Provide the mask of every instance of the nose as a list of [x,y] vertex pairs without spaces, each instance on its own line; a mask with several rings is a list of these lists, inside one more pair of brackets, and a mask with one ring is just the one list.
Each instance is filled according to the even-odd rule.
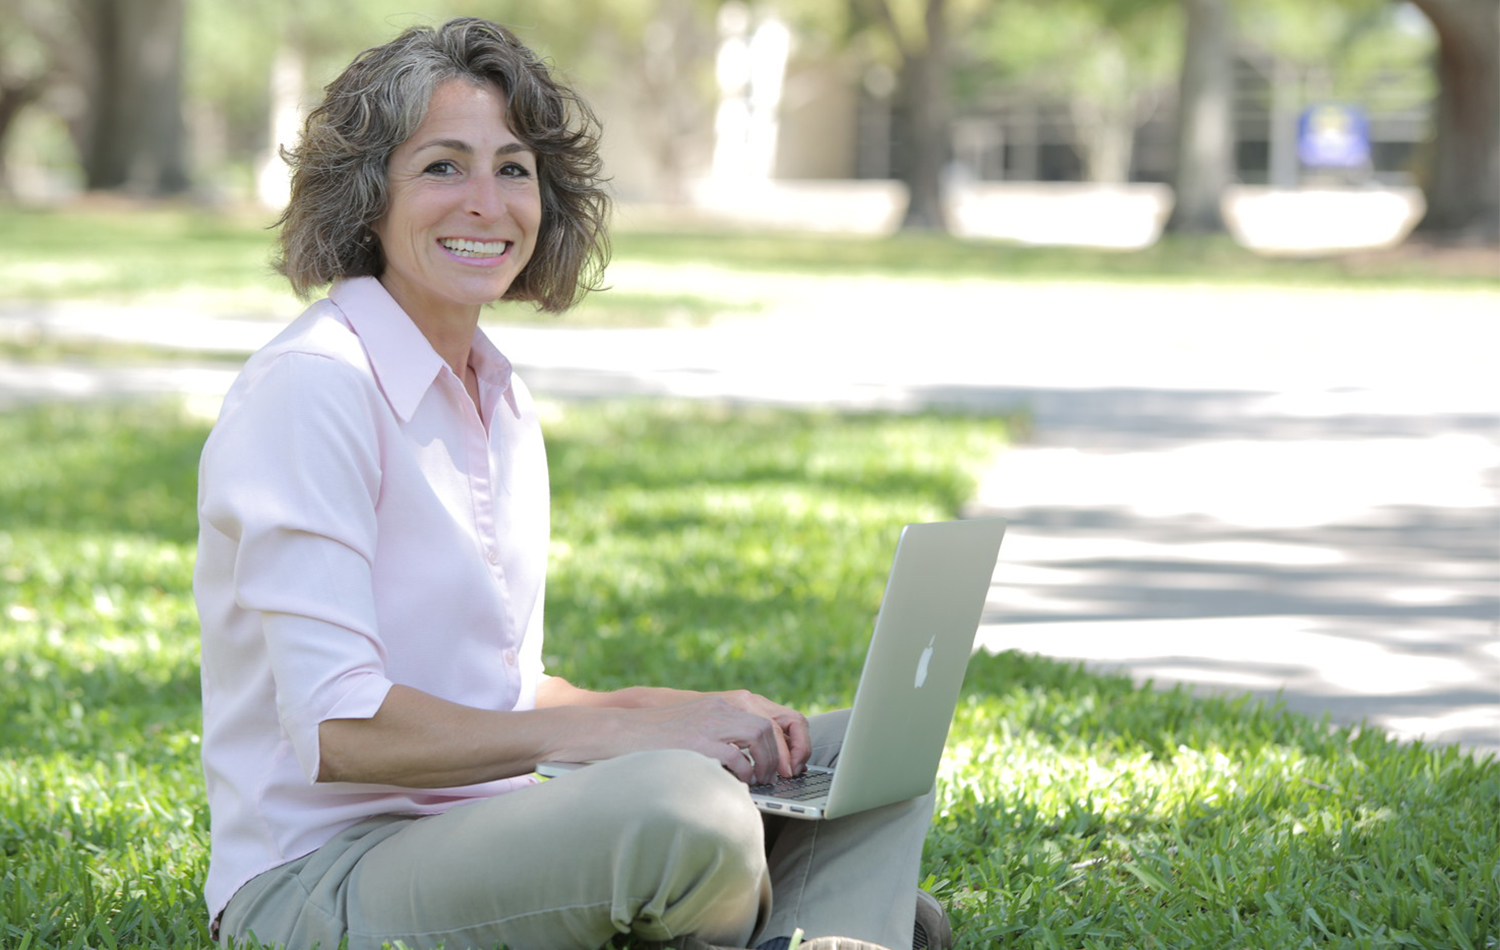
[[475,175],[470,181],[470,186],[467,191],[466,204],[468,213],[481,219],[491,219],[501,217],[508,209],[508,203],[504,190],[504,185],[496,176]]

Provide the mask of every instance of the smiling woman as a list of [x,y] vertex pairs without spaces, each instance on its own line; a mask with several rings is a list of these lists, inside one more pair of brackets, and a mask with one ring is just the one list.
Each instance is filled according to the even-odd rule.
[[[212,823],[207,898],[218,931],[238,941],[369,950],[401,940],[411,946],[597,948],[617,935],[780,950],[802,926],[816,935],[807,950],[906,950],[915,934],[948,935],[945,913],[916,883],[933,793],[825,822],[763,821],[744,788],[837,760],[846,717],[834,712],[814,718],[744,688],[707,693],[634,684],[610,691],[584,690],[543,668],[543,607],[551,527],[549,475],[536,406],[507,359],[477,324],[482,306],[501,299],[562,310],[587,291],[607,249],[593,116],[502,26],[463,18],[436,29],[418,28],[360,56],[331,86],[294,152],[291,201],[281,223],[282,268],[300,294],[332,281],[330,291],[245,364],[201,453],[195,591],[202,626],[203,758]],[[595,765],[542,784],[534,770],[552,759]]]

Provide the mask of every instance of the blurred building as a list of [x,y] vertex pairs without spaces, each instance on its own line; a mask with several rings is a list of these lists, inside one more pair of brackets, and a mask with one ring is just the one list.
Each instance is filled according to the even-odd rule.
[[[962,110],[955,120],[953,148],[958,171],[966,180],[1072,182],[1086,180],[1080,129],[1066,101],[1013,89]],[[1304,110],[1330,99],[1309,93],[1318,83],[1265,55],[1249,54],[1236,59],[1236,168],[1240,183],[1294,187],[1330,177],[1297,162],[1298,121]],[[1430,81],[1425,73],[1409,69],[1392,69],[1366,87],[1355,103],[1368,120],[1370,159],[1368,166],[1336,177],[1348,184],[1411,185],[1431,126],[1431,104],[1411,104],[1409,90]],[[862,87],[828,88],[824,103],[799,107],[806,114],[822,113],[816,122],[823,134],[848,122],[829,121],[828,112],[847,107],[853,91],[857,143],[852,149],[836,148],[833,155],[852,154],[853,162],[844,168],[847,178],[874,179],[889,177],[903,143],[890,139],[889,102]],[[1168,104],[1158,108],[1133,134],[1128,180],[1132,182],[1168,182],[1172,176],[1174,111]],[[838,177],[806,161],[799,146],[789,143],[778,169],[782,177]]]
[[[721,23],[718,120],[686,192],[690,205],[746,221],[793,228],[884,232],[899,222],[906,194],[894,175],[908,146],[893,131],[894,75],[850,57],[800,57],[778,22],[740,18]],[[1109,140],[1081,121],[1072,102],[1028,88],[1004,88],[959,106],[953,125],[947,189],[957,232],[1045,243],[1076,243],[1078,223],[1087,217],[1093,230],[1085,243],[1129,247],[1154,242],[1170,206],[1175,114],[1173,90],[1158,90],[1154,107],[1117,142],[1102,175],[1086,161],[1089,149]],[[1237,56],[1235,70],[1236,193],[1229,197],[1237,220],[1246,202],[1276,192],[1318,190],[1389,191],[1397,198],[1381,205],[1375,223],[1361,218],[1357,242],[1378,244],[1397,240],[1421,213],[1417,174],[1431,126],[1431,100],[1413,93],[1432,84],[1429,72],[1397,65],[1372,75],[1354,97],[1342,101],[1322,93],[1334,87],[1327,67],[1298,68],[1251,49]],[[1348,116],[1360,139],[1332,164],[1310,165],[1305,139],[1308,114],[1315,110]],[[1325,235],[1335,246],[1351,236]]]

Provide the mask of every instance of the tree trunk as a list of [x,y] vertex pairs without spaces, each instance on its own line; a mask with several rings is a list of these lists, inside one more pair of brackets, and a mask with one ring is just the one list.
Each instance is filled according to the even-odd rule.
[[77,0],[92,68],[87,110],[80,133],[80,149],[87,187],[92,190],[128,190],[153,195],[179,194],[189,186],[182,101],[184,0]]
[[1423,183],[1427,209],[1417,228],[1418,235],[1444,241],[1500,243],[1500,4],[1493,0],[1413,0],[1435,26],[1439,45],[1438,63],[1439,93],[1431,159]]
[[902,159],[898,166],[900,177],[909,190],[909,201],[901,225],[901,229],[947,232],[949,228],[943,180],[951,149],[951,119],[950,56],[947,29],[946,0],[927,0],[925,15],[925,43],[913,45],[904,52],[901,73],[901,88],[895,117],[897,140],[902,143]]
[[1141,96],[1131,78],[1125,56],[1118,44],[1101,35],[1096,38],[1097,49],[1092,53],[1090,70],[1094,77],[1089,92],[1076,92],[1068,105],[1078,142],[1085,180],[1097,184],[1121,184],[1129,181]]
[[1169,231],[1187,233],[1217,233],[1226,230],[1220,203],[1234,173],[1233,65],[1229,18],[1226,0],[1183,0],[1186,22],[1184,58],[1180,80],[1175,179],[1175,204],[1166,226]]
[[21,111],[42,96],[48,76],[40,76],[12,83],[0,82],[0,195],[10,195],[11,189],[6,158],[9,133]]

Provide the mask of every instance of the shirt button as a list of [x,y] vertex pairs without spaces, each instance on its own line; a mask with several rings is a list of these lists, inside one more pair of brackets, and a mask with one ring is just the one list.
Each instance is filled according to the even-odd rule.
[[507,649],[504,654],[504,660],[507,665],[514,666],[517,664],[518,657],[516,651],[512,649]]
[[494,548],[487,549],[486,555],[487,561],[492,565],[498,564],[500,558],[498,550]]

